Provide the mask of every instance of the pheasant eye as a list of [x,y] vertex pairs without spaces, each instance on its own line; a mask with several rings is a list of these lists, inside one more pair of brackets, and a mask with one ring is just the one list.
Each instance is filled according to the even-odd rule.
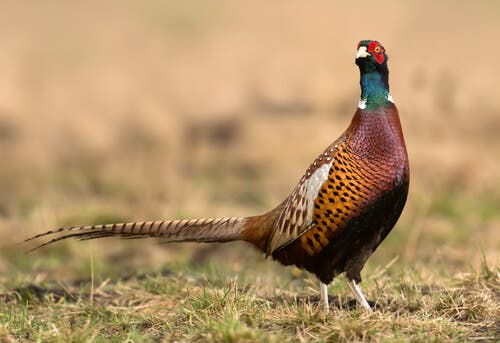
[[381,48],[378,46],[377,47],[376,46],[374,50],[376,53],[380,53],[381,52]]

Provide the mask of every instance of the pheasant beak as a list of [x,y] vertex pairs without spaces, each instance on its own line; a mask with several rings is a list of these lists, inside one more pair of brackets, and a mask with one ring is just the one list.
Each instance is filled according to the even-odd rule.
[[365,46],[360,46],[356,54],[356,59],[360,58],[364,58],[371,55],[367,51],[367,47]]

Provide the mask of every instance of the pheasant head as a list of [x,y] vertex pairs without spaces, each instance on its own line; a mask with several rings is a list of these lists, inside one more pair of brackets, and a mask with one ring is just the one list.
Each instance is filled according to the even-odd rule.
[[392,98],[389,91],[387,56],[384,48],[378,41],[368,40],[363,40],[359,42],[355,61],[359,68],[360,72],[361,98],[360,97],[359,108],[364,109],[373,109],[392,101]]

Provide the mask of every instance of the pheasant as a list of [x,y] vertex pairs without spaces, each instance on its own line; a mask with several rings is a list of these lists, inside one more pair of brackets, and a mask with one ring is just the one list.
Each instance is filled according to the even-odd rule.
[[266,255],[286,266],[293,265],[311,272],[319,279],[321,302],[327,314],[329,309],[327,287],[336,275],[345,273],[348,285],[361,306],[371,312],[370,306],[358,285],[361,281],[360,273],[369,257],[390,232],[401,214],[407,198],[409,183],[409,163],[397,109],[389,91],[387,57],[384,47],[378,41],[364,40],[358,44],[355,62],[360,71],[361,94],[357,109],[346,131],[319,155],[308,168],[291,194],[278,206],[266,214],[248,217],[208,218],[204,219],[151,221],[61,228],[28,238],[25,242],[51,235],[59,235],[31,250],[68,238],[93,239],[111,236],[119,236],[128,238],[153,237],[169,242],[226,242],[239,240],[248,242]]

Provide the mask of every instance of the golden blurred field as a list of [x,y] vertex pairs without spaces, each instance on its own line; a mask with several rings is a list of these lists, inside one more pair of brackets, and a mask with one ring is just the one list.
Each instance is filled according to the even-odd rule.
[[[225,254],[226,245],[205,246],[186,245],[158,246],[150,241],[126,242],[115,240],[89,243],[69,242],[61,253],[66,262],[51,267],[39,262],[62,248],[48,248],[26,258],[17,242],[34,233],[59,226],[114,221],[240,215],[249,215],[270,210],[288,194],[311,161],[347,127],[359,97],[358,71],[353,59],[359,39],[378,39],[388,50],[391,90],[401,116],[412,168],[410,198],[399,224],[369,262],[372,267],[386,264],[397,255],[399,268],[422,266],[455,274],[479,265],[484,256],[492,266],[500,265],[500,44],[500,3],[496,1],[408,1],[356,2],[351,5],[328,2],[152,1],[14,2],[1,4],[0,17],[0,283],[6,283],[20,270],[44,270],[43,278],[62,278],[80,273],[91,252],[103,260],[122,261],[110,268],[119,271],[163,265],[194,249],[205,260],[232,264],[235,271],[247,268],[262,257],[242,251],[245,245],[232,245]],[[279,270],[270,261],[263,272]]]
[[[391,90],[401,113],[412,166],[412,186],[407,209],[403,217],[415,245],[401,253],[420,254],[436,234],[444,239],[432,253],[465,254],[464,262],[474,258],[480,249],[496,260],[500,246],[500,161],[500,102],[498,80],[500,73],[500,49],[495,39],[500,29],[500,6],[494,1],[472,6],[464,3],[390,2],[383,6],[369,2],[358,8],[322,3],[316,5],[250,4],[229,1],[210,4],[151,1],[129,4],[91,2],[84,4],[49,3],[4,5],[0,15],[0,144],[2,163],[0,171],[0,230],[3,244],[13,243],[38,230],[65,224],[78,224],[96,213],[129,219],[166,218],[177,216],[245,215],[267,210],[278,203],[295,184],[311,160],[346,128],[359,98],[358,71],[352,60],[357,41],[368,37],[380,40],[390,52]],[[437,201],[457,212],[461,220],[443,217],[433,206]],[[452,240],[457,230],[468,238],[463,246]]]

